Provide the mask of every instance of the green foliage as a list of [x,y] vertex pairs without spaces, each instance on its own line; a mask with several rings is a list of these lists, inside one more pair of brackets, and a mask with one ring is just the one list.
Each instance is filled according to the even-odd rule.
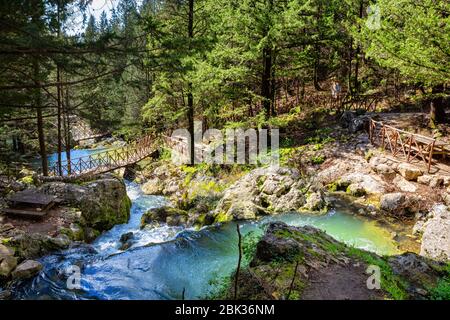
[[397,69],[411,80],[417,83],[423,83],[433,85],[445,83],[450,81],[450,41],[450,16],[443,12],[450,12],[450,2],[443,0],[404,0],[400,1],[380,0],[375,3],[380,9],[381,16],[379,28],[374,28],[364,20],[360,21],[361,33],[354,31],[355,36],[359,38],[365,47],[367,55],[374,59],[383,66]]
[[262,235],[252,231],[248,233],[243,237],[242,244],[244,262],[244,266],[251,262],[256,252],[257,246],[258,243],[262,236]]
[[445,267],[442,271],[445,275],[441,278],[435,287],[430,289],[430,291],[431,299],[436,300],[450,300],[450,263],[447,263]]

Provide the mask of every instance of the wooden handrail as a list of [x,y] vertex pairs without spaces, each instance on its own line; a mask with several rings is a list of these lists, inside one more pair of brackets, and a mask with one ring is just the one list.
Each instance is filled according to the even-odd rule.
[[[79,157],[71,160],[65,160],[61,162],[62,174],[68,176],[80,176],[86,174],[96,174],[108,172],[137,162],[151,154],[155,149],[150,136],[146,136],[124,146],[97,152],[83,157]],[[57,177],[59,174],[59,163],[57,162],[50,167],[50,172]]]
[[[435,147],[437,146],[436,139],[422,135],[410,132],[387,125],[380,121],[376,121],[370,118],[369,131],[369,137],[372,144],[376,144],[378,139],[378,144],[382,146],[383,150],[388,146],[394,156],[398,155],[399,151],[403,151],[403,155],[406,161],[410,163],[415,159],[421,158],[428,168],[429,173],[431,170],[432,161]],[[402,139],[402,134],[404,137],[406,139]],[[400,145],[401,150],[398,149]]]

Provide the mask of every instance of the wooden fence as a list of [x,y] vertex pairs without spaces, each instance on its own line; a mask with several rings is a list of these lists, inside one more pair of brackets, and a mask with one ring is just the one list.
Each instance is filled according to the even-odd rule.
[[378,145],[384,149],[382,150],[388,149],[395,157],[399,157],[409,163],[415,160],[423,161],[430,173],[434,154],[440,154],[445,155],[446,152],[444,148],[445,144],[436,141],[436,139],[417,134],[412,133],[387,125],[382,122],[371,119],[369,129],[370,142],[374,145]]

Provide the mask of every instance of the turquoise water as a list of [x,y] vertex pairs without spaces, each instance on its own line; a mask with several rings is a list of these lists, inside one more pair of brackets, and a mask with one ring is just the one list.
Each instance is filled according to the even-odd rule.
[[[105,149],[99,148],[97,149],[82,149],[76,150],[78,149],[72,149],[70,152],[71,160],[77,159],[78,158],[88,156],[102,151]],[[54,164],[58,161],[58,153],[54,153],[48,156],[48,161],[50,166]],[[65,152],[62,152],[61,155],[62,161],[66,161],[67,157]]]
[[[102,148],[98,148],[96,149],[72,149],[70,152],[71,160],[73,161],[78,158],[88,156],[106,150]],[[48,158],[48,163],[49,167],[55,165],[58,160],[58,153],[54,153],[49,155],[48,154],[47,160]],[[32,162],[32,166],[35,170],[40,171],[41,169],[41,162],[40,157]],[[66,152],[62,152],[61,155],[62,163],[64,163],[67,159]]]
[[[137,184],[127,183],[128,193],[133,202],[131,217],[127,224],[117,226],[102,235],[91,245],[82,245],[42,258],[44,269],[35,279],[17,285],[15,289],[15,298],[26,299],[180,299],[184,289],[186,299],[200,299],[217,290],[217,282],[234,271],[237,263],[237,236],[235,223],[207,227],[199,231],[161,225],[139,230],[140,216],[150,208],[164,205],[166,200],[161,197],[144,195]],[[331,210],[326,216],[312,216],[294,213],[270,217],[257,221],[240,223],[241,232],[244,236],[251,232],[262,234],[269,221],[283,221],[293,226],[311,225],[324,230],[337,239],[352,245],[382,254],[393,254],[398,252],[388,231],[377,226],[374,222],[366,220],[338,211]],[[68,268],[75,265],[81,267],[81,289],[67,289]],[[136,242],[128,251],[119,251],[119,241],[121,234],[134,231]]]

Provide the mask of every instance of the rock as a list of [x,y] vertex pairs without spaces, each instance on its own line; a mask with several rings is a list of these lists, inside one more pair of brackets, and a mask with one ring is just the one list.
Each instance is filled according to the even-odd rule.
[[449,187],[450,185],[450,176],[442,176],[444,186],[447,187]]
[[419,177],[418,176],[417,181],[418,183],[430,186],[432,188],[439,188],[444,186],[444,179],[442,176],[432,175],[424,175]]
[[327,203],[324,196],[322,192],[319,192],[321,191],[310,194],[307,198],[307,199],[306,203],[302,209],[305,210],[309,211],[318,212],[323,210],[327,208]]
[[128,241],[133,239],[134,237],[134,233],[132,232],[127,232],[129,233],[122,234],[120,238],[120,242],[123,243],[127,242]]
[[416,185],[408,181],[404,178],[401,176],[397,176],[393,181],[393,182],[397,188],[404,192],[408,192],[413,193],[417,191],[417,189]]
[[408,285],[407,289],[412,299],[421,299],[428,294],[428,288],[433,287],[436,285],[439,279],[440,275],[438,271],[441,266],[437,263],[424,258],[414,253],[405,253],[400,255],[391,257],[387,260],[394,274],[408,280]]
[[389,193],[391,194],[386,194],[380,197],[380,208],[391,213],[396,213],[403,212],[405,203],[406,203],[406,198],[404,194],[400,193]]
[[423,172],[418,168],[408,163],[401,163],[398,167],[399,172],[406,180],[411,181],[416,181],[419,177],[423,175]]
[[[381,256],[361,249],[351,248],[345,244],[335,240],[324,232],[310,226],[300,227],[293,227],[280,222],[274,222],[269,224],[263,236],[256,246],[256,251],[248,267],[240,273],[238,279],[231,279],[229,288],[225,292],[229,294],[220,298],[232,297],[235,280],[238,284],[238,299],[275,299],[286,300],[290,299],[301,300],[314,299],[318,300],[329,299],[364,299],[368,300],[403,299],[432,299],[431,293],[438,283],[445,283],[447,274],[445,270],[446,264],[433,261],[412,253],[407,253],[395,256]],[[365,285],[370,277],[368,267],[379,267],[383,275],[388,273],[388,278],[384,277],[381,283],[381,290],[372,290]]]
[[442,205],[437,205],[433,207],[430,215],[430,219],[426,222],[423,228],[423,234],[420,254],[433,259],[441,261],[450,261],[450,213],[446,206]]
[[300,209],[305,202],[304,195],[299,191],[304,184],[297,169],[278,167],[270,167],[268,168],[259,168],[252,171],[237,181],[223,192],[223,196],[218,202],[214,213],[216,222],[222,222],[234,220],[243,220],[254,219],[258,216],[283,212],[283,210],[290,211],[295,211]]
[[270,200],[271,207],[275,213],[284,213],[289,212],[296,211],[300,208],[305,205],[306,201],[305,196],[301,192],[301,191],[296,188],[291,188],[291,190],[286,194],[279,197],[275,197]]
[[81,224],[83,228],[89,227],[100,232],[111,229],[114,225],[126,223],[130,214],[131,202],[127,195],[125,185],[122,179],[109,175],[104,175],[99,179],[80,185],[59,182],[53,183],[47,183],[40,188],[41,191],[48,194],[56,195],[69,205],[79,208],[81,212],[82,218]]
[[444,179],[442,177],[436,176],[430,182],[429,186],[434,189],[443,187],[444,185]]
[[84,238],[85,242],[90,243],[94,241],[100,234],[100,232],[92,228],[88,227],[87,227],[83,229],[84,233]]
[[350,111],[345,111],[342,115],[339,121],[342,127],[345,128],[349,128],[352,122],[355,117],[354,113]]
[[13,256],[14,254],[14,250],[11,248],[4,246],[6,245],[0,244],[0,259],[7,256]]
[[11,238],[9,242],[16,250],[16,255],[22,259],[34,259],[42,256],[51,252],[67,248],[71,242],[69,238],[65,235],[59,235],[55,238],[46,235],[35,233],[23,233],[18,234]]
[[72,236],[71,239],[75,241],[82,241],[84,238],[84,232],[82,228],[77,224],[75,223],[71,223],[69,227]]
[[412,233],[415,236],[421,236],[423,233],[425,228],[426,222],[425,220],[421,219],[419,220],[417,220],[413,228]]
[[383,176],[384,178],[389,179],[393,179],[396,175],[396,173],[394,169],[390,166],[384,163],[381,163],[375,166],[372,166],[372,169],[377,173]]
[[143,228],[148,224],[155,222],[161,222],[166,223],[171,226],[177,226],[182,225],[187,223],[188,219],[188,214],[186,211],[179,209],[166,206],[164,207],[154,208],[149,210],[142,216],[141,221],[141,228]]
[[286,226],[284,223],[271,223],[268,228],[263,238],[259,241],[257,245],[256,256],[257,259],[263,261],[270,261],[281,257],[284,259],[288,260],[294,257],[301,252],[301,247],[298,242],[291,238],[286,237],[286,238],[278,236],[285,230]]
[[9,277],[12,271],[16,268],[17,262],[17,258],[13,256],[13,250],[6,247],[7,246],[0,245],[0,281],[2,278],[4,279]]
[[361,197],[365,195],[366,195],[366,190],[359,184],[352,184],[348,186],[347,191],[349,194],[355,197]]
[[417,178],[417,182],[424,185],[429,185],[432,179],[433,179],[433,175],[422,175]]
[[42,264],[36,261],[32,260],[26,260],[17,266],[17,267],[12,273],[12,277],[15,279],[28,279],[33,277],[39,273],[42,269]]
[[[359,189],[362,193],[376,195],[380,195],[385,193],[386,189],[386,185],[384,181],[379,177],[375,175],[367,174],[357,172],[355,173],[351,173],[346,175],[342,177],[338,183],[340,185],[349,187],[355,190]],[[354,184],[357,186],[350,187]]]
[[122,234],[120,238],[121,245],[118,249],[124,251],[130,248],[134,243],[134,233],[132,232],[127,232],[129,233]]
[[351,111],[345,111],[342,115],[340,119],[340,123],[343,128],[348,128],[351,133],[355,133],[359,131],[364,129],[370,118],[367,116],[358,116],[354,113]]
[[450,206],[450,195],[447,191],[447,193],[443,193],[443,197],[442,195],[444,203],[448,206]]
[[0,288],[0,300],[8,300],[10,299],[12,295],[11,291],[7,290],[1,290]]
[[163,193],[164,188],[162,184],[160,179],[156,177],[149,180],[144,184],[141,187],[142,191],[146,194],[153,195],[159,195]]

